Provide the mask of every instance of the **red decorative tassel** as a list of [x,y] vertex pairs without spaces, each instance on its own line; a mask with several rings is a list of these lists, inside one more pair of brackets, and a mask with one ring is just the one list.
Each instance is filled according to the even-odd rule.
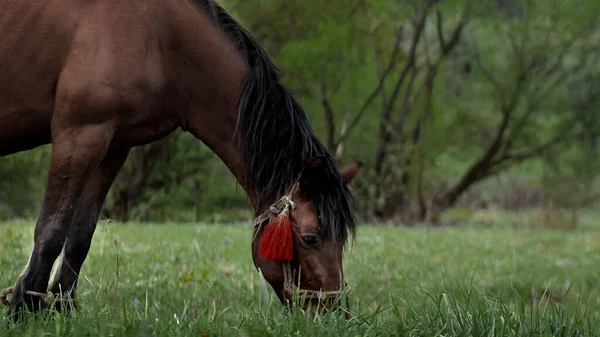
[[263,231],[261,241],[259,248],[259,254],[262,258],[275,261],[289,261],[293,260],[293,229],[291,220],[286,213],[279,213],[278,216],[266,225]]

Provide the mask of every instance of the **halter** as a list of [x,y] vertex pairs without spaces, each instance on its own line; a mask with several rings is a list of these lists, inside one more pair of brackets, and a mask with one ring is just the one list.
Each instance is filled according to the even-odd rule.
[[[300,289],[293,281],[293,273],[290,261],[275,261],[281,263],[282,265],[284,280],[283,289],[285,294],[290,298],[297,294],[301,298],[307,300],[315,300],[324,301],[328,299],[336,297],[343,294],[352,294],[349,284],[344,280],[344,285],[340,290],[330,291]],[[292,199],[292,195],[295,185],[290,191],[290,192],[283,196],[277,201],[271,205],[267,211],[256,217],[253,223],[254,232],[253,239],[256,239],[256,236],[262,228],[280,214],[286,212],[289,214],[295,209],[295,204]]]

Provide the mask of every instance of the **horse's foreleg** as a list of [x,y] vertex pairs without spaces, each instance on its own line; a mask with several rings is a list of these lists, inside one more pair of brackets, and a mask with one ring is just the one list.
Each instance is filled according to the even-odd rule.
[[25,293],[29,291],[45,293],[47,289],[49,277],[54,263],[64,245],[68,230],[72,222],[77,204],[80,199],[84,187],[94,174],[104,158],[114,132],[112,125],[101,124],[83,125],[57,130],[53,136],[53,142],[47,181],[42,205],[34,233],[34,246],[28,264],[16,283],[10,305],[10,314],[18,312],[25,304],[31,311],[36,311],[43,307],[44,303],[41,298]]
[[[61,294],[64,299],[71,299],[70,304],[75,304],[74,299],[79,273],[89,251],[101,208],[108,192],[119,171],[127,157],[130,149],[110,149],[100,166],[84,189],[81,200],[79,202],[61,254],[55,275],[48,289],[54,294]],[[58,302],[57,309],[69,309],[68,305]]]

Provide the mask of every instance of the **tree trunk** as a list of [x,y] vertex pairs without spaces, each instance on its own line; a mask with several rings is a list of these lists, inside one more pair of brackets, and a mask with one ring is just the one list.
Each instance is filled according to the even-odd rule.
[[165,153],[166,146],[171,136],[160,141],[137,147],[133,150],[133,155],[129,157],[129,165],[126,164],[128,169],[123,169],[118,176],[112,189],[112,193],[115,197],[111,205],[105,205],[102,212],[104,216],[109,216],[113,219],[124,222],[131,220],[129,212],[140,203],[143,194],[149,182],[150,177],[161,156]]

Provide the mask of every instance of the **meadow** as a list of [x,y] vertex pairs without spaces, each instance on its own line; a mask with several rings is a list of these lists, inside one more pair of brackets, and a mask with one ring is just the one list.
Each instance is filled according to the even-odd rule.
[[[593,216],[588,216],[576,230],[533,229],[517,214],[493,223],[474,223],[460,226],[436,228],[424,226],[402,227],[361,225],[356,239],[346,252],[345,273],[353,287],[350,318],[345,319],[340,311],[320,314],[295,308],[291,311],[282,307],[253,265],[250,252],[251,229],[249,223],[225,225],[201,224],[126,224],[104,221],[99,223],[90,253],[82,271],[78,291],[79,309],[69,317],[57,314],[47,319],[32,318],[19,325],[11,325],[2,313],[1,336],[600,336],[600,227]],[[0,288],[12,285],[26,263],[32,244],[33,223],[21,221],[0,222]],[[556,293],[554,301],[537,300],[547,287]]]

